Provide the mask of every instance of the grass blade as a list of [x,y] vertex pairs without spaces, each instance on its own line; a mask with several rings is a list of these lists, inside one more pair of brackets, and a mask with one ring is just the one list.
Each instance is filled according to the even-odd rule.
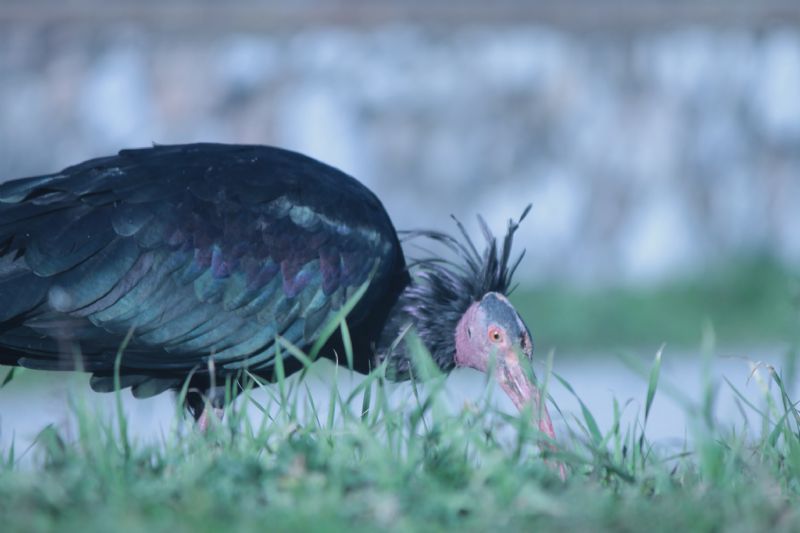
[[371,400],[372,382],[370,381],[364,389],[362,400],[361,410],[360,415],[362,422],[366,421],[368,417]]
[[596,446],[600,446],[603,440],[603,438],[596,420],[581,398],[576,393],[571,385],[563,378],[553,372],[554,377],[563,385],[578,402],[586,425],[587,430],[592,442]]
[[277,342],[282,345],[287,352],[297,359],[304,365],[306,371],[313,365],[313,359],[307,355],[298,347],[282,336],[277,336]]
[[4,388],[7,385],[17,376],[18,376],[21,370],[21,367],[11,367],[0,385],[0,389]]
[[353,370],[354,366],[354,358],[352,345],[350,333],[349,328],[345,319],[340,321],[340,327],[343,345],[345,353],[347,365],[348,369]]
[[374,275],[377,269],[378,263],[373,268],[367,279],[344,304],[339,311],[330,318],[323,327],[318,337],[309,351],[308,357],[312,360],[316,359],[320,351],[330,337],[350,313],[365,294]]
[[665,345],[662,345],[656,353],[649,377],[646,398],[644,421],[644,426],[646,427],[649,415],[658,385],[659,378],[662,359],[662,355]]
[[134,333],[135,327],[130,327],[116,354],[114,365],[114,377],[115,401],[119,430],[119,436],[122,443],[125,458],[129,460],[131,453],[130,443],[128,435],[127,419],[124,412],[121,394],[121,365],[124,352],[131,340]]

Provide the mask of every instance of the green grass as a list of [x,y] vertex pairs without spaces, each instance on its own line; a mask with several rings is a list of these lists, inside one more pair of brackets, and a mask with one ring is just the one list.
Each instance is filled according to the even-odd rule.
[[[177,414],[173,431],[156,444],[140,443],[129,435],[124,417],[98,418],[80,397],[75,400],[76,436],[70,441],[50,426],[39,435],[34,466],[19,466],[18,450],[3,450],[0,469],[0,529],[4,531],[273,531],[603,531],[797,531],[800,527],[800,416],[778,373],[769,373],[777,395],[765,396],[763,407],[742,402],[742,408],[759,413],[761,425],[732,431],[716,426],[709,414],[714,383],[708,383],[704,404],[684,403],[692,421],[692,445],[682,450],[663,450],[650,444],[643,434],[653,397],[670,388],[659,382],[660,356],[656,357],[642,382],[644,412],[630,425],[622,426],[619,406],[582,406],[581,417],[569,420],[569,431],[561,434],[556,451],[538,448],[542,438],[528,422],[530,413],[514,418],[494,411],[486,395],[454,415],[440,394],[443,379],[421,354],[416,355],[428,378],[403,405],[390,407],[379,368],[349,395],[341,392],[334,382],[330,393],[331,407],[321,411],[312,399],[301,400],[302,381],[280,379],[276,385],[262,385],[270,401],[257,404],[270,415],[255,423],[243,415],[242,405],[254,401],[249,394],[207,435],[201,435]],[[591,409],[615,409],[615,421],[610,428],[599,428]],[[567,466],[568,478],[563,483],[554,467],[557,461]],[[516,429],[510,438],[501,436],[510,425]]]
[[555,347],[561,356],[582,352],[592,352],[631,348],[656,347],[666,342],[671,348],[690,348],[698,345],[707,324],[713,326],[720,345],[724,347],[780,343],[793,338],[797,340],[798,306],[792,301],[800,292],[800,275],[788,271],[767,260],[750,259],[737,262],[692,277],[670,281],[652,288],[616,287],[583,290],[559,285],[521,288],[512,295],[512,300],[528,323],[540,349],[545,352]]

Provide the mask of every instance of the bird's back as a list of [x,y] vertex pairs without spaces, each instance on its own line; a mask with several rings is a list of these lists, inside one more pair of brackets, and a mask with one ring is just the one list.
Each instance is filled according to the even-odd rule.
[[[378,335],[389,310],[408,279],[396,233],[381,203],[366,187],[340,171],[299,154],[275,148],[256,146],[193,144],[123,151],[117,156],[91,160],[50,175],[7,182],[0,186],[0,311],[0,363],[47,369],[83,368],[94,373],[93,386],[99,390],[109,389],[117,353],[125,343],[121,364],[123,385],[133,386],[135,395],[146,396],[177,385],[191,372],[205,373],[210,361],[217,373],[232,373],[244,368],[269,375],[273,367],[278,337],[303,348],[315,342],[325,326],[363,286],[367,289],[348,317],[356,342],[367,347]],[[357,365],[364,369],[371,354],[359,349]]]

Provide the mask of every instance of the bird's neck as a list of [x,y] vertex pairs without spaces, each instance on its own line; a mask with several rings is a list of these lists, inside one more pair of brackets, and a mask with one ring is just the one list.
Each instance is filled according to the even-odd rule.
[[374,349],[375,358],[379,364],[386,361],[387,367],[386,374],[390,379],[399,380],[408,379],[413,371],[412,365],[413,358],[408,340],[413,334],[421,341],[438,367],[444,371],[452,370],[454,363],[456,326],[462,313],[456,308],[450,308],[420,301],[418,288],[411,282],[405,288],[390,310],[383,329]]
[[[353,370],[362,373],[367,373],[376,368],[380,362],[379,354],[384,353],[391,342],[382,342],[394,328],[399,331],[402,320],[399,303],[411,282],[411,278],[406,268],[403,256],[399,254],[390,272],[380,283],[381,290],[376,293],[368,292],[348,317],[348,325],[350,329],[350,342],[353,354]],[[332,359],[339,358],[346,353],[344,343],[340,334],[336,333],[330,337],[321,353]]]

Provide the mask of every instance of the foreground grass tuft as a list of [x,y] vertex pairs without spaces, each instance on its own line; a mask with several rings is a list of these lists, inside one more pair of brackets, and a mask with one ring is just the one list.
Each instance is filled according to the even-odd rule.
[[[157,444],[142,444],[129,436],[123,411],[111,421],[96,417],[78,401],[74,407],[78,431],[70,442],[51,426],[38,435],[35,466],[21,466],[15,449],[4,450],[0,470],[0,530],[5,531],[259,531],[439,531],[446,530],[671,531],[797,531],[800,524],[800,415],[777,370],[765,369],[776,395],[765,397],[764,406],[741,404],[761,416],[761,427],[733,431],[716,427],[706,405],[686,405],[694,422],[691,444],[684,450],[662,450],[648,442],[644,435],[650,405],[659,391],[660,353],[645,374],[642,419],[622,428],[619,404],[612,406],[617,416],[611,428],[599,428],[589,406],[583,405],[579,417],[573,419],[556,452],[542,452],[537,444],[543,438],[524,419],[495,412],[486,399],[453,415],[441,395],[443,376],[432,375],[403,406],[391,406],[378,369],[349,395],[332,386],[330,407],[321,412],[310,398],[304,406],[298,395],[304,382],[280,379],[278,385],[255,384],[267,391],[270,401],[256,404],[265,414],[257,424],[241,408],[256,401],[249,395],[226,413],[225,420],[205,436],[177,415],[174,431]],[[569,474],[566,483],[560,480],[554,463],[566,464]],[[517,428],[512,439],[502,437],[509,425]]]

